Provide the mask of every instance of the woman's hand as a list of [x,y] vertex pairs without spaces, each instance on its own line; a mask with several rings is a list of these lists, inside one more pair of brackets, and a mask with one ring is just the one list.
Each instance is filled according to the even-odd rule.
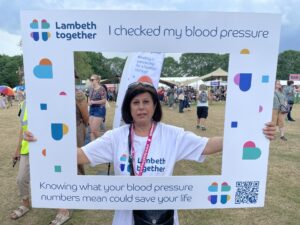
[[33,142],[37,140],[34,136],[30,131],[25,131],[23,135],[23,139],[26,141],[31,142]]
[[264,129],[263,128],[263,133],[267,139],[272,140],[276,139],[275,138],[276,132],[276,127],[274,123],[272,122],[268,122],[267,124],[266,122]]

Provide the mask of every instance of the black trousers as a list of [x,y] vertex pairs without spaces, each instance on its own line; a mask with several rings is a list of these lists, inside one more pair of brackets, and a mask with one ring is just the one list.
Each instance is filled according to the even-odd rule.
[[289,104],[289,111],[287,115],[287,119],[290,120],[294,119],[291,117],[291,113],[293,106],[293,104]]

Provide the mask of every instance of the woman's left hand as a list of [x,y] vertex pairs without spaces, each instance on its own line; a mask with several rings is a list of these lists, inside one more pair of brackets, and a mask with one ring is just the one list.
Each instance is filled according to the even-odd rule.
[[270,122],[268,122],[267,124],[266,122],[264,129],[263,128],[263,133],[267,139],[268,138],[270,140],[274,140],[275,138],[276,131],[276,127],[274,123]]

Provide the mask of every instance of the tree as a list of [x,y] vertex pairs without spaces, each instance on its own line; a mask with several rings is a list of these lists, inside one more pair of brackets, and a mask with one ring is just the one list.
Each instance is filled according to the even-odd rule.
[[170,57],[166,57],[163,63],[161,76],[164,77],[176,77],[181,75],[182,73],[182,72],[181,68],[179,64],[174,58]]
[[109,68],[110,72],[110,77],[107,78],[113,78],[118,76],[119,77],[121,76],[125,65],[126,59],[123,59],[118,57],[114,57],[114,58],[104,60],[106,61],[105,63],[108,68]]
[[277,76],[276,76],[278,80],[288,80],[289,78],[289,74],[299,74],[300,72],[300,53],[299,51],[295,51],[289,50],[290,51],[286,51],[279,54],[277,68]]
[[106,60],[102,53],[90,52],[86,52],[87,55],[89,59],[89,63],[94,74],[96,74],[101,76],[101,79],[105,79],[111,77],[111,72],[108,65],[106,64]]
[[74,57],[75,64],[75,68],[80,80],[85,80],[90,78],[91,74],[93,74],[93,71],[90,64],[90,60],[86,52],[75,52]]
[[21,80],[21,78],[17,72],[20,67],[23,67],[23,61],[22,56],[15,56],[11,57],[4,55],[0,55],[0,85],[7,85],[11,87],[14,87],[20,84]]
[[180,66],[182,69],[184,77],[185,76],[202,76],[215,70],[220,67],[225,70],[228,70],[228,67],[229,55],[227,54],[222,55],[213,53],[185,53],[181,55],[180,60]]

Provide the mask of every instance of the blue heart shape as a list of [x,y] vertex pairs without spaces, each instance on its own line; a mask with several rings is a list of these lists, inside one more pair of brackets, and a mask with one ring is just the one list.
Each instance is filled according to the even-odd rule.
[[51,79],[53,78],[52,65],[37,65],[36,67],[35,65],[33,72],[37,78],[46,79]]

